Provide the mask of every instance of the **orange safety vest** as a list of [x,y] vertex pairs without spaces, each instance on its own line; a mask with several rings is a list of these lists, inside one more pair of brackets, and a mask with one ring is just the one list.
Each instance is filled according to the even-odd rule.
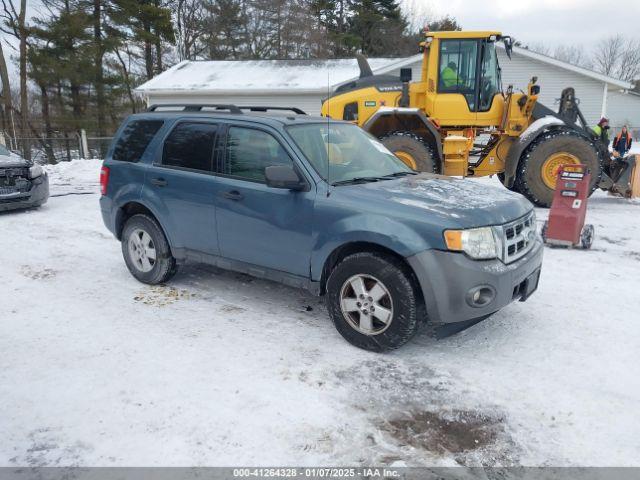
[[[626,134],[626,144],[627,142],[626,148],[628,149],[630,148],[631,140],[631,136],[629,131],[627,131]],[[616,136],[615,141],[615,146],[617,146],[620,141],[620,140],[622,137],[622,132],[621,132]]]

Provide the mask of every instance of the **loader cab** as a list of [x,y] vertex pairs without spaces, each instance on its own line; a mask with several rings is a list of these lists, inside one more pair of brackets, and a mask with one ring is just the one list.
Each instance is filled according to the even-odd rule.
[[[429,52],[425,60],[431,65],[427,70],[427,82],[430,87],[426,99],[426,109],[430,116],[438,120],[441,125],[496,125],[501,117],[504,106],[502,94],[501,77],[495,43],[500,38],[498,34],[485,35],[481,37],[468,36],[475,32],[436,32],[429,43]],[[499,101],[494,101],[498,97]]]

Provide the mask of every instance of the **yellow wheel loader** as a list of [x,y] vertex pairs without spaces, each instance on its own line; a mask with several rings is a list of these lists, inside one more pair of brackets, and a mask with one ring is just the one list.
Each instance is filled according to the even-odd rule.
[[411,69],[401,69],[400,78],[388,75],[374,75],[364,56],[357,56],[360,69],[360,79],[339,86],[331,96],[323,101],[322,115],[352,121],[379,139],[406,164],[415,170],[439,173],[452,176],[475,177],[497,174],[507,188],[520,192],[538,206],[551,206],[559,166],[569,164],[586,164],[592,173],[591,192],[597,188],[615,189],[616,185],[609,175],[610,158],[608,149],[588,126],[580,110],[572,87],[563,90],[558,113],[537,102],[540,89],[533,76],[526,92],[515,92],[512,85],[503,91],[501,83],[501,72],[496,51],[496,42],[502,42],[510,59],[512,48],[512,39],[497,32],[428,32],[420,47],[423,55],[421,79],[411,82]]

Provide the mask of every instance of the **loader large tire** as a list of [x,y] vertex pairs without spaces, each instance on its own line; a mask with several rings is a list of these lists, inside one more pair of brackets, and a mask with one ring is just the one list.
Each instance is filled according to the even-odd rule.
[[410,132],[400,131],[396,131],[379,139],[385,146],[408,166],[417,171],[433,173],[439,173],[437,157],[431,145],[420,136]]
[[591,175],[590,195],[594,191],[602,176],[602,161],[595,146],[590,140],[579,133],[571,130],[552,130],[542,134],[527,147],[520,160],[518,167],[514,189],[522,194],[535,204],[542,207],[550,207],[552,202],[555,188],[555,179],[559,166],[565,164],[584,164],[590,169]]

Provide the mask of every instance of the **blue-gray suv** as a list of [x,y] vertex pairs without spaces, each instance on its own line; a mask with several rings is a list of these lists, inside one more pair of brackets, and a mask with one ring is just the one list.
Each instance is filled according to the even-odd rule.
[[202,262],[303,288],[326,297],[327,309],[337,329],[351,344],[378,352],[399,347],[413,336],[422,322],[437,327],[468,324],[480,321],[515,300],[525,301],[538,286],[543,250],[532,205],[521,195],[475,182],[412,171],[372,136],[350,123],[303,115],[301,111],[282,112],[266,107],[240,107],[229,105],[154,106],[147,112],[130,116],[119,129],[102,168],[100,204],[105,225],[121,242],[124,259],[132,276],[149,285],[165,282],[175,274],[177,265],[186,261]]

